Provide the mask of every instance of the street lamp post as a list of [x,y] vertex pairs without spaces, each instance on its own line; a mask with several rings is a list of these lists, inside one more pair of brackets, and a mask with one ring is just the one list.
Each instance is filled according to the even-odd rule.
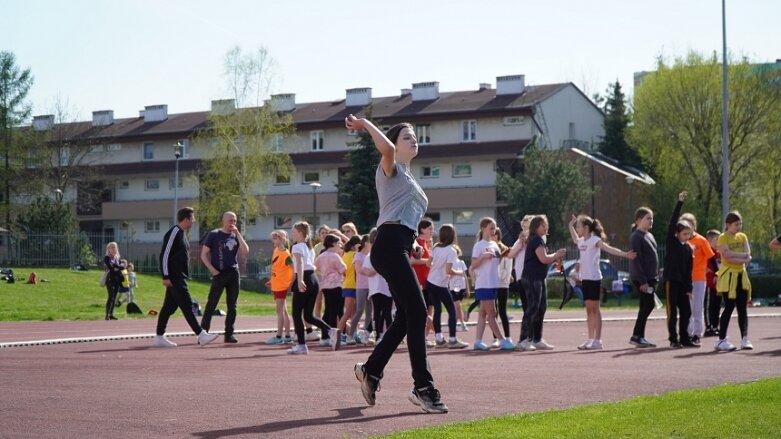
[[729,201],[730,192],[729,185],[729,174],[730,170],[729,159],[728,130],[728,74],[727,55],[726,32],[726,0],[722,0],[722,41],[723,45],[722,62],[722,214],[722,221],[729,211],[730,202]]
[[633,200],[632,198],[633,194],[632,187],[636,177],[629,175],[624,178],[628,186],[628,204],[627,208],[629,221],[628,220],[628,224],[631,224],[635,218],[632,218],[632,208]]
[[313,213],[312,222],[316,221],[317,213],[317,189],[321,187],[321,184],[318,182],[314,182],[310,183],[310,187],[312,187],[313,193]]
[[173,220],[173,224],[177,224],[178,198],[178,184],[179,166],[178,162],[182,154],[183,145],[181,141],[179,141],[173,145],[174,149],[175,161],[175,167],[174,190],[174,197]]

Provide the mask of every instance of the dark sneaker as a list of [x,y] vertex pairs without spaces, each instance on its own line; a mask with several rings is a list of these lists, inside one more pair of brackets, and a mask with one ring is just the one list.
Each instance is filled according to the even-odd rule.
[[718,330],[713,328],[708,328],[704,333],[704,337],[713,337],[718,336]]
[[682,344],[676,341],[672,341],[671,343],[670,341],[670,348],[673,349],[680,349],[683,347]]
[[630,344],[634,345],[640,348],[654,348],[657,346],[644,338],[636,336],[632,336],[630,339]]
[[701,347],[701,344],[698,337],[695,336],[687,340],[682,340],[680,344],[683,346],[681,347],[690,348],[697,348]]
[[232,335],[226,335],[224,339],[224,343],[228,343],[233,344],[238,343],[238,340]]
[[379,379],[373,376],[367,374],[364,367],[364,363],[356,363],[354,367],[354,371],[356,378],[361,384],[361,390],[364,398],[369,406],[374,406],[376,401],[376,392],[380,390]]
[[441,401],[440,393],[437,389],[431,386],[420,389],[413,389],[409,395],[409,400],[414,404],[422,408],[426,413],[447,413],[449,408]]

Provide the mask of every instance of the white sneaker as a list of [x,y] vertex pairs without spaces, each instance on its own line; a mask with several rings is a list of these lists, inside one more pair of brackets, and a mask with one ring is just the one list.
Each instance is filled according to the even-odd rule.
[[462,322],[457,325],[457,332],[468,332],[468,329],[465,323]]
[[370,337],[370,335],[368,331],[362,331],[361,335],[360,336],[361,344],[363,345],[367,345]]
[[747,336],[744,336],[741,341],[741,349],[746,350],[753,350],[753,346]]
[[536,348],[527,338],[516,345],[516,350],[525,351],[534,351],[537,349]]
[[321,347],[330,347],[331,345],[331,340],[329,339],[320,339],[318,345]]
[[495,348],[499,348],[500,344],[500,341],[498,339],[494,339],[491,345],[490,346],[495,349]]
[[291,355],[304,355],[308,354],[308,349],[306,345],[304,344],[298,344],[287,350],[287,353]]
[[377,340],[374,333],[372,332],[368,337],[366,344],[369,346],[374,346],[380,341],[378,340]]
[[601,340],[593,340],[590,345],[589,345],[584,348],[587,350],[599,350],[603,349],[603,346]]
[[308,333],[305,336],[305,340],[308,341],[316,341],[320,340],[321,336],[320,337],[320,332],[316,331],[312,331],[314,332]]
[[341,343],[341,331],[337,329],[333,328],[329,331],[329,337],[330,345],[333,351],[339,350]]
[[154,338],[153,342],[153,346],[155,347],[168,348],[177,347],[177,344],[169,340],[163,335],[156,335]]
[[731,351],[735,351],[737,348],[732,344],[725,338],[725,339],[718,340],[717,345],[716,343],[715,350],[718,351],[723,351],[727,352]]
[[541,339],[540,341],[533,344],[536,349],[539,350],[551,350],[555,348],[555,346],[553,345],[548,344],[544,339]]
[[577,347],[578,350],[586,350],[592,344],[593,340],[589,339]]
[[197,340],[197,341],[200,346],[204,346],[210,343],[219,337],[219,334],[211,334],[206,331],[202,330],[202,332],[198,335]]

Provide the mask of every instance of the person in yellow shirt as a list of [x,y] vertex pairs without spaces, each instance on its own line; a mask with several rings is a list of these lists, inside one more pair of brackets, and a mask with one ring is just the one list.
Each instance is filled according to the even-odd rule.
[[[271,237],[274,247],[272,257],[271,280],[265,285],[270,288],[275,299],[277,316],[277,331],[276,335],[265,342],[267,344],[292,344],[292,340],[290,332],[290,319],[287,311],[286,302],[287,295],[289,294],[293,278],[293,264],[292,257],[289,250],[289,242],[286,231],[282,230],[275,230],[271,233]],[[285,335],[283,339],[283,329]]]
[[704,308],[706,288],[706,274],[708,262],[715,254],[706,238],[696,232],[697,228],[697,218],[691,213],[684,213],[679,219],[689,222],[693,228],[693,235],[688,242],[693,251],[692,276],[692,295],[690,296],[691,310],[691,315],[688,327],[688,331],[689,337],[692,343],[699,346],[705,330],[704,323]]
[[727,340],[727,330],[733,310],[737,307],[738,313],[738,322],[741,334],[741,349],[754,349],[748,337],[747,303],[751,298],[751,285],[745,265],[752,260],[749,241],[746,235],[742,231],[742,217],[736,210],[727,214],[725,221],[725,231],[719,236],[717,244],[722,264],[718,272],[717,293],[723,296],[725,300],[725,307],[720,319],[719,340],[714,348],[718,351],[733,351],[738,349]]
[[[347,323],[348,319],[351,320],[355,312],[356,304],[356,271],[353,263],[356,253],[361,250],[360,242],[362,238],[361,235],[353,234],[344,246],[344,252],[342,259],[346,266],[346,269],[342,286],[343,312],[337,324],[337,328],[340,334],[346,334],[350,332]],[[347,337],[345,342],[349,345],[353,345],[357,342],[351,337]],[[357,322],[351,322],[351,325],[356,325]]]

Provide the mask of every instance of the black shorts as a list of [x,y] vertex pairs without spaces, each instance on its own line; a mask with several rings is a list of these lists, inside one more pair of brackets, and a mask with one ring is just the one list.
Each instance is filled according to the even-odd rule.
[[465,290],[456,291],[450,290],[450,293],[452,298],[454,302],[459,301],[463,301],[465,297]]
[[427,309],[433,306],[433,302],[427,289],[426,288],[422,288],[422,292],[425,304]]
[[583,280],[582,282],[583,300],[592,300],[599,301],[600,299],[601,281],[597,280]]

